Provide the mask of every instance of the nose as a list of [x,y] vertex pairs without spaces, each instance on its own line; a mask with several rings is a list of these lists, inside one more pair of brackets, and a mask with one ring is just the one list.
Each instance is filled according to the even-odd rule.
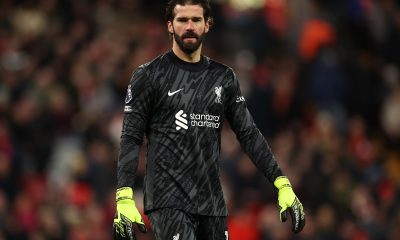
[[194,30],[194,24],[192,20],[188,20],[186,28],[186,30]]

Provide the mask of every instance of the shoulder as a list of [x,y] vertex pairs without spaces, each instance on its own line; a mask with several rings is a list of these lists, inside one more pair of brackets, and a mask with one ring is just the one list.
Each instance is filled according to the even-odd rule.
[[165,54],[162,54],[158,56],[150,61],[139,66],[136,70],[136,71],[143,72],[151,72],[166,60]]
[[225,74],[225,77],[228,78],[234,78],[235,74],[233,69],[229,66],[220,62],[217,61],[208,57],[205,57],[208,62],[209,68],[221,72],[221,74]]
[[215,68],[220,69],[225,71],[232,68],[229,67],[229,66],[220,62],[210,58],[206,56],[204,56],[205,60],[211,68]]
[[213,69],[220,69],[216,72],[218,72],[218,74],[222,75],[224,84],[223,84],[226,89],[230,91],[236,90],[239,86],[239,83],[235,73],[233,69],[229,66],[225,64],[219,62],[212,59],[208,58],[210,68]]
[[136,79],[147,78],[147,79],[151,78],[152,74],[152,73],[156,72],[160,65],[164,65],[166,60],[165,54],[162,54],[158,56],[150,61],[143,64],[134,69],[131,76],[131,81],[135,80]]

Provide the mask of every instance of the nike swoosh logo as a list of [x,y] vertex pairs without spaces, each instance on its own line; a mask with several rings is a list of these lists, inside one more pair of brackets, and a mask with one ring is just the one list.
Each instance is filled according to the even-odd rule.
[[184,89],[182,88],[180,89],[179,89],[173,92],[168,91],[168,96],[172,96],[177,93],[181,91],[182,90]]

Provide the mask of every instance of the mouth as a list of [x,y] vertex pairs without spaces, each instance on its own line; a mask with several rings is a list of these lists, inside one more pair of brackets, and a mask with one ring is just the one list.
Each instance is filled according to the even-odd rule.
[[198,39],[195,37],[185,37],[184,40],[192,41],[196,41]]
[[185,40],[185,39],[192,40],[197,40],[198,38],[198,37],[195,33],[189,32],[185,34],[181,37]]

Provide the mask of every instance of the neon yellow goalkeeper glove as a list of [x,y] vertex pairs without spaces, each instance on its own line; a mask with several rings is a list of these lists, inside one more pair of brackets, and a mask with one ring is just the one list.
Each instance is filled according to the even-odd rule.
[[286,176],[281,176],[276,178],[274,182],[274,186],[278,189],[278,203],[280,210],[280,218],[281,222],[285,222],[287,219],[287,212],[289,211],[292,221],[292,231],[295,233],[299,233],[303,228],[305,224],[305,214],[301,203],[293,191],[291,184]]
[[116,194],[116,207],[117,209],[113,224],[113,238],[116,240],[126,240],[124,239],[132,240],[136,240],[135,233],[133,227],[133,223],[136,223],[138,227],[141,232],[146,233],[147,231],[146,227],[140,214],[138,210],[135,205],[135,201],[133,199],[133,192],[132,188],[128,187],[125,187],[117,189]]

